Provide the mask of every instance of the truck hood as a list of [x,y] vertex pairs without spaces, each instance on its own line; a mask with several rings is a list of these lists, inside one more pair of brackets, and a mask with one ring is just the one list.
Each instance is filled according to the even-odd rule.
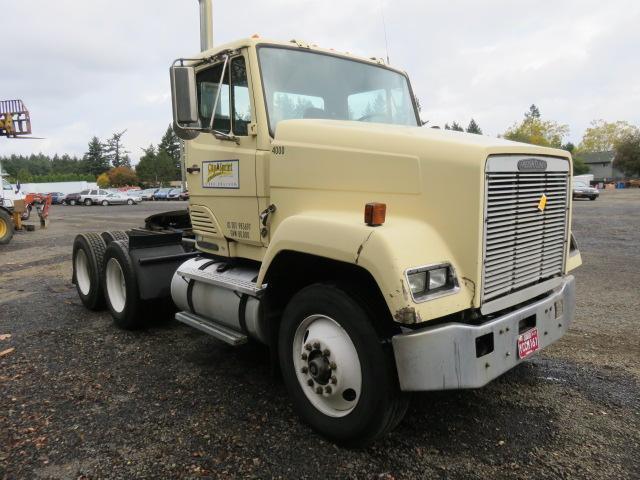
[[[351,216],[354,222],[362,225],[363,206],[368,202],[382,202],[387,204],[387,222],[372,233],[377,237],[385,237],[400,269],[447,261],[454,265],[460,279],[465,279],[472,305],[479,306],[479,295],[475,286],[480,285],[482,260],[485,166],[488,157],[494,155],[513,155],[513,163],[523,155],[571,158],[566,151],[513,142],[487,136],[428,128],[330,120],[287,120],[279,123],[273,143],[284,147],[284,154],[271,162],[270,183],[273,198],[280,199],[278,208],[284,216],[302,214],[321,209],[324,216]],[[289,201],[286,192],[296,192],[294,200]],[[422,239],[411,239],[422,231]]]

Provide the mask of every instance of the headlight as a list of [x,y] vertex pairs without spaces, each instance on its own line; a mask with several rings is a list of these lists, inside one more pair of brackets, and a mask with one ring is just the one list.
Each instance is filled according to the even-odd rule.
[[407,279],[414,301],[419,302],[428,300],[437,297],[454,293],[458,291],[458,284],[453,267],[449,264],[437,264],[411,269],[406,272]]

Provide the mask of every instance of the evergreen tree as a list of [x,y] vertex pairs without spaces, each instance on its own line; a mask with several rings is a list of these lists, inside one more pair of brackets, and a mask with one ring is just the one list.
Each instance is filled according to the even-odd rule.
[[173,160],[176,172],[177,178],[180,178],[180,171],[181,167],[180,163],[181,151],[181,146],[179,138],[176,135],[171,125],[169,125],[158,146],[158,152],[163,151],[167,153]]
[[125,149],[122,140],[122,136],[126,133],[126,129],[121,132],[114,133],[110,139],[103,144],[104,154],[110,163],[115,168],[122,166],[131,167],[130,159],[128,155],[130,152]]
[[525,119],[539,119],[541,116],[540,112],[538,108],[535,104],[532,104],[528,112],[525,112]]
[[108,170],[109,168],[109,161],[104,152],[102,143],[95,135],[88,145],[88,151],[84,154],[82,163],[83,163],[82,168],[84,172],[89,173],[96,176]]
[[454,121],[451,125],[451,130],[455,131],[464,132],[464,131],[463,127],[456,122]]
[[139,179],[148,184],[158,186],[168,182],[176,178],[174,160],[165,150],[157,150],[152,144],[149,147],[143,150],[144,153],[136,167],[136,173]]
[[466,130],[467,133],[470,133],[482,135],[482,133],[483,133],[481,129],[474,119],[472,118]]

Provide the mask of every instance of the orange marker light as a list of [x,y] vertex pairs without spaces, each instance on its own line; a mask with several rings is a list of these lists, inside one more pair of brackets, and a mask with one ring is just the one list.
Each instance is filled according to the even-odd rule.
[[365,211],[364,220],[367,225],[372,226],[378,226],[382,225],[385,221],[386,213],[386,204],[382,203],[367,203],[365,206]]

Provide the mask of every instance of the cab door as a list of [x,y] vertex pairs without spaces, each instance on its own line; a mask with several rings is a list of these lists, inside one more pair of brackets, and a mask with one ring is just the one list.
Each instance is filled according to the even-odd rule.
[[[200,121],[202,125],[209,125],[214,106],[216,106],[213,128],[217,133],[202,133],[194,140],[187,142],[185,162],[188,171],[187,180],[190,193],[190,213],[194,232],[200,249],[227,256],[235,256],[241,246],[261,246],[256,181],[256,137],[251,131],[254,114],[246,53],[242,52],[230,58],[225,68],[223,62],[199,70],[196,75]],[[215,98],[219,87],[220,91],[217,104]]]

